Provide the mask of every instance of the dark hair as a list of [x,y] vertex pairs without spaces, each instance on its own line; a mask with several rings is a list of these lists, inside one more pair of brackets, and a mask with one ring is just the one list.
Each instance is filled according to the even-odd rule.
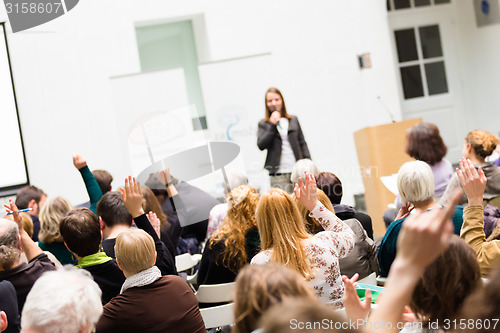
[[97,216],[92,211],[87,208],[79,208],[71,211],[64,217],[60,224],[60,233],[71,252],[74,253],[80,257],[84,257],[99,252],[99,248],[101,241],[101,234],[100,225]]
[[[476,322],[484,323],[482,327],[476,325],[471,329],[465,330],[468,332],[498,332],[494,328],[494,318],[498,318],[498,314],[500,313],[500,263],[497,264],[488,277],[491,280],[483,286],[480,286],[465,302],[459,317]],[[486,328],[487,323],[489,327]]]
[[342,198],[343,192],[342,184],[339,178],[334,174],[330,172],[321,172],[316,178],[317,187],[323,191],[327,195],[330,200],[332,204],[340,204]]
[[442,324],[445,319],[450,319],[455,317],[465,300],[476,288],[480,284],[481,278],[480,270],[476,255],[472,249],[461,239],[457,235],[452,235],[449,246],[432,264],[428,266],[413,292],[410,307],[414,313],[421,316],[426,320],[437,321]]
[[420,123],[407,130],[407,139],[406,152],[409,156],[432,165],[442,160],[447,152],[447,147],[444,143],[437,126],[431,123]]
[[35,200],[35,201],[38,205],[42,197],[47,195],[40,189],[32,185],[28,185],[28,186],[23,187],[18,191],[15,202],[16,206],[20,209],[24,209],[28,208],[29,203],[31,200]]
[[108,192],[102,196],[97,205],[97,215],[100,216],[106,225],[106,226],[111,227],[117,225],[125,225],[130,226],[132,223],[132,217],[129,211],[125,205],[122,198],[121,194],[117,192]]
[[272,113],[267,104],[267,94],[271,92],[271,93],[275,93],[279,95],[281,98],[282,102],[281,117],[285,118],[290,119],[291,117],[287,112],[284,99],[282,94],[277,88],[273,87],[271,87],[266,91],[265,98],[265,115],[264,119],[265,121],[269,121]]
[[104,170],[93,170],[92,173],[100,187],[103,194],[107,193],[107,192],[111,191],[111,184],[113,180],[112,176],[108,171]]

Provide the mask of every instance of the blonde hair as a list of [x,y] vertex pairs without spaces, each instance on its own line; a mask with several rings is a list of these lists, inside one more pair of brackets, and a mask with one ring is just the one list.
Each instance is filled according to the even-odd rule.
[[[314,234],[324,230],[320,223],[315,219],[309,216],[310,211],[304,206],[296,199],[295,195],[292,195],[303,219],[305,223],[306,228],[309,232]],[[330,200],[326,194],[322,190],[318,189],[317,192],[317,197],[320,202],[329,210],[334,213],[334,209],[332,204]]]
[[62,242],[63,240],[59,230],[60,223],[65,216],[73,209],[72,205],[65,199],[61,197],[55,197],[57,198],[50,199],[44,204],[39,214],[40,226],[39,238],[42,243],[49,244],[55,242]]
[[209,239],[209,248],[212,248],[218,242],[224,242],[224,251],[217,256],[216,261],[236,274],[247,261],[248,257],[246,251],[246,235],[250,229],[257,225],[255,215],[256,208],[259,200],[259,196],[257,190],[249,186],[241,185],[230,192],[229,197],[230,207],[220,229]]
[[420,161],[412,161],[410,162],[406,162],[399,170],[397,178],[397,184],[402,203],[410,202],[411,204],[425,202],[433,198],[435,192],[434,183],[434,176],[431,167],[426,162]]
[[302,297],[309,303],[314,303],[318,302],[312,290],[306,283],[303,278],[294,271],[275,263],[269,263],[262,265],[249,265],[243,268],[236,278],[234,311],[235,319],[235,324],[233,328],[233,333],[251,332],[257,328],[257,323],[262,314],[272,306],[282,302],[286,299],[294,297]]
[[477,157],[484,160],[484,159],[492,154],[496,147],[499,142],[499,138],[489,132],[485,130],[474,130],[469,132],[465,138],[465,141],[472,146],[473,149],[476,156]]
[[307,239],[311,236],[306,230],[299,211],[293,200],[287,193],[280,189],[272,189],[262,196],[257,207],[256,216],[258,226],[261,240],[261,250],[272,250],[271,261],[283,264],[296,271],[302,276],[307,279],[312,279],[312,271],[309,265],[305,250],[302,244],[303,240]]
[[139,229],[129,229],[119,234],[116,239],[115,250],[116,259],[123,271],[133,275],[150,268],[155,264],[155,244],[153,238],[143,230]]
[[[29,214],[25,213],[19,213],[20,217],[21,217],[22,221],[23,228],[29,236],[31,238],[33,235],[34,231],[34,227],[33,222]],[[14,221],[13,215],[9,215],[5,217],[5,218],[9,220]]]

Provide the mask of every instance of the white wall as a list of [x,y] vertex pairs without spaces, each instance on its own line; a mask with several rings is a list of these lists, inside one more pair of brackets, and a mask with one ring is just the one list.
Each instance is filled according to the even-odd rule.
[[[193,18],[200,62],[200,74],[209,124],[220,133],[210,133],[216,138],[223,130],[218,119],[227,109],[238,110],[245,120],[235,128],[235,141],[242,146],[245,165],[257,174],[266,154],[257,150],[255,137],[257,121],[264,114],[263,95],[268,86],[275,85],[283,91],[289,112],[298,116],[314,159],[322,169],[335,172],[343,181],[346,194],[344,202],[353,204],[352,194],[363,192],[352,133],[362,128],[389,122],[389,117],[377,98],[378,95],[397,117],[401,117],[384,1],[367,0],[334,1],[318,0],[313,2],[280,0],[243,2],[224,0],[201,1],[129,0],[86,0],[60,18],[28,31],[8,35],[20,115],[31,183],[43,188],[50,196],[61,195],[76,204],[86,200],[84,186],[71,161],[71,155],[76,151],[86,156],[92,169],[101,168],[109,170],[115,177],[114,185],[119,186],[131,169],[126,143],[121,140],[129,128],[119,128],[118,124],[126,123],[115,103],[111,86],[112,77],[140,72],[134,25]],[[373,68],[359,71],[356,54],[371,52]],[[214,64],[210,62],[254,55],[260,56]],[[237,87],[232,94],[227,92],[228,86]],[[7,19],[2,7],[0,18]]]
[[476,22],[472,1],[456,1],[457,19],[457,35],[460,42],[460,46],[463,92],[464,90],[467,110],[468,131],[478,128],[485,129],[499,136],[500,132],[500,101],[499,97],[500,85],[500,66],[499,62],[500,56],[500,45],[499,41],[500,31],[500,24],[491,25],[478,28]]

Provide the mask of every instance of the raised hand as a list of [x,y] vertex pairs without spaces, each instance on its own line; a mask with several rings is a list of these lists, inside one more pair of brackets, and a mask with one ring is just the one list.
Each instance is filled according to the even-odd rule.
[[168,168],[159,172],[158,174],[160,182],[166,186],[168,186],[171,182],[170,172],[169,168]]
[[136,180],[135,177],[129,176],[125,180],[125,187],[121,189],[122,195],[123,200],[125,205],[130,212],[133,218],[135,218],[145,213],[142,207],[143,198],[142,191],[140,185]]
[[310,211],[312,211],[316,205],[318,200],[317,199],[317,192],[316,181],[314,175],[305,173],[304,177],[305,181],[300,177],[298,180],[298,184],[295,184],[294,191],[296,197],[299,202]]
[[160,226],[161,228],[161,222],[160,220],[154,212],[150,211],[147,215],[149,221],[160,239],[161,235],[161,231]]
[[351,279],[344,275],[342,277],[344,284],[344,295],[343,300],[346,312],[347,318],[352,322],[356,322],[359,320],[366,320],[371,308],[372,296],[371,292],[368,288],[365,293],[365,299],[362,303],[358,296],[355,288],[355,284],[358,278],[359,278],[359,274],[356,273]]
[[74,165],[78,170],[86,166],[87,166],[87,164],[86,159],[82,156],[76,153],[73,156],[73,163]]
[[9,199],[9,204],[7,205],[6,203],[4,206],[7,210],[7,212],[12,212],[12,215],[14,220],[18,225],[19,231],[20,233],[24,230],[23,225],[23,221],[18,211],[18,209],[12,199]]
[[468,159],[461,158],[460,163],[460,170],[458,167],[456,170],[457,175],[460,180],[463,189],[467,197],[469,202],[469,206],[478,205],[482,205],[483,201],[483,196],[485,189],[487,181],[486,177],[481,167],[479,167],[477,172],[472,162]]

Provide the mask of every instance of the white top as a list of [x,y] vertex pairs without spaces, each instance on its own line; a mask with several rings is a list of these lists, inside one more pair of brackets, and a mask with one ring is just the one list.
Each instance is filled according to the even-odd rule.
[[[318,201],[316,206],[309,215],[318,221],[325,230],[303,241],[303,243],[308,260],[313,272],[313,278],[307,282],[313,288],[316,295],[322,303],[332,304],[338,307],[343,307],[342,300],[344,291],[344,287],[339,266],[339,258],[343,258],[353,249],[355,237],[354,232],[341,220],[333,213],[327,209]],[[250,264],[264,264],[270,261],[272,250],[265,250],[253,257]]]
[[296,162],[295,156],[292,149],[291,145],[288,139],[288,134],[289,120],[286,118],[281,118],[277,124],[277,128],[281,138],[282,142],[282,146],[280,160],[280,165],[277,173],[291,173]]

